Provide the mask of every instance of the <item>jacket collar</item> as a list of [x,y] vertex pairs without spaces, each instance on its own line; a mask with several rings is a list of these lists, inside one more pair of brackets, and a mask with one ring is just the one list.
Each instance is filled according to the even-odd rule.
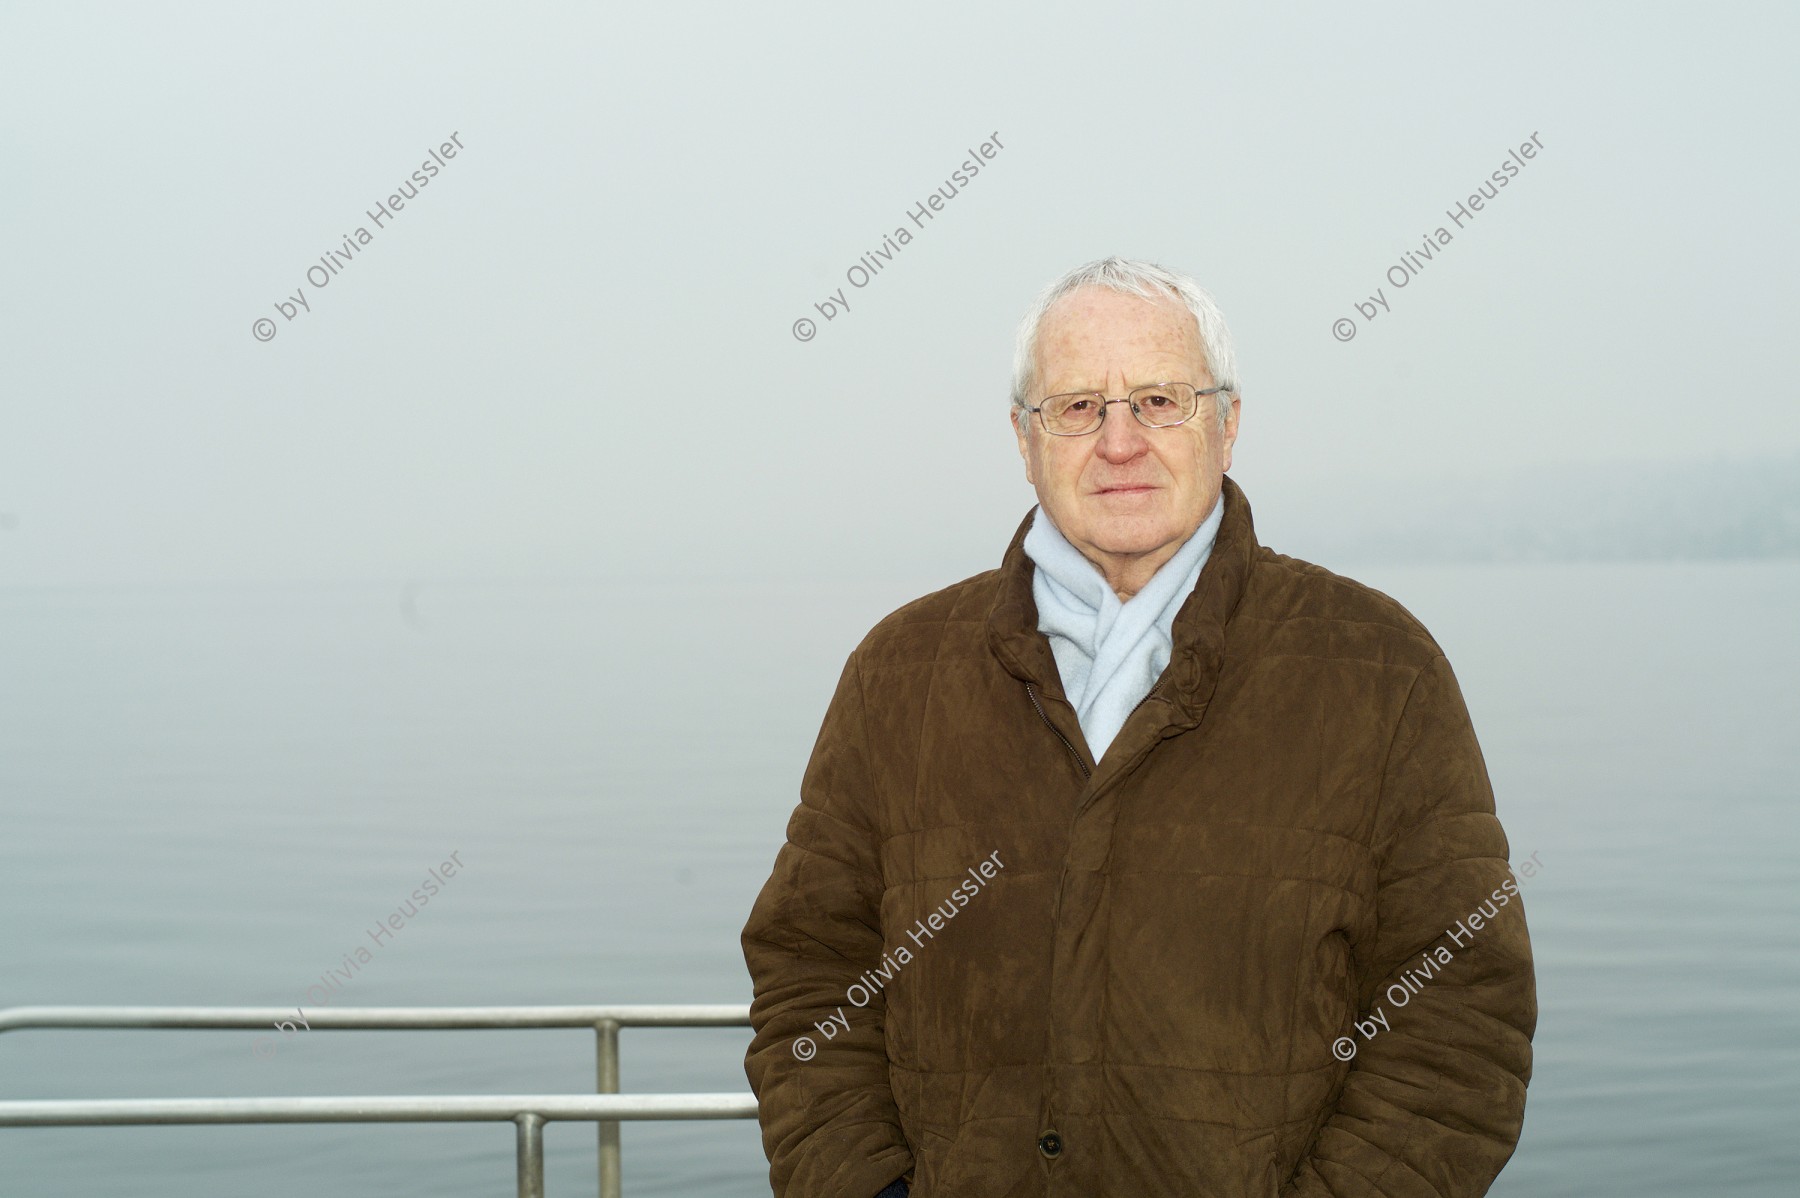
[[[1159,694],[1171,701],[1178,726],[1196,725],[1216,685],[1223,662],[1226,627],[1242,598],[1258,548],[1248,499],[1229,474],[1223,475],[1221,493],[1225,506],[1213,547],[1196,585],[1173,619],[1171,661],[1158,683]],[[1009,673],[1066,702],[1049,641],[1038,630],[1038,617],[1032,587],[1034,565],[1024,551],[1022,543],[1035,515],[1035,507],[1022,519],[1002,559],[996,592],[987,616],[988,644]]]

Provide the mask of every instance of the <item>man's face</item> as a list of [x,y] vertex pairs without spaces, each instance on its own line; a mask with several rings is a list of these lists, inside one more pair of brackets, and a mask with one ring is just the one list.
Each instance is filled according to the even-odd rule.
[[[1200,396],[1197,414],[1181,426],[1157,429],[1143,426],[1123,404],[1108,405],[1100,430],[1083,436],[1054,436],[1045,432],[1037,415],[1028,413],[1023,433],[1015,426],[1019,450],[1042,507],[1066,539],[1114,580],[1138,563],[1153,572],[1194,533],[1217,501],[1237,431],[1239,401],[1234,394],[1224,434],[1219,431],[1215,396]],[[1050,395],[1097,390],[1121,399],[1134,387],[1170,381],[1187,382],[1202,390],[1213,386],[1194,318],[1178,300],[1151,301],[1101,288],[1083,288],[1060,299],[1043,318],[1037,347],[1035,387],[1029,399],[1034,406]]]

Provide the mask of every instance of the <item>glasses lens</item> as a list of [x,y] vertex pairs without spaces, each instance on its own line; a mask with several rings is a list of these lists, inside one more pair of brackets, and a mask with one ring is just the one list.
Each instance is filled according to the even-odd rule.
[[1102,406],[1100,396],[1088,392],[1049,397],[1041,406],[1046,428],[1055,435],[1076,435],[1090,431],[1100,423]]
[[1145,424],[1157,427],[1177,425],[1191,418],[1195,410],[1196,397],[1194,389],[1186,384],[1173,383],[1138,389],[1131,393],[1132,407]]

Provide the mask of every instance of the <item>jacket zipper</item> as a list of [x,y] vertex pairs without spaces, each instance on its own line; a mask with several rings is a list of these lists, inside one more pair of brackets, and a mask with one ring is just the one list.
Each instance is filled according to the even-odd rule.
[[[1155,696],[1161,685],[1160,679],[1141,700],[1140,698],[1126,718],[1128,722],[1130,718],[1150,698]],[[1124,725],[1121,724],[1121,731]]]
[[1056,737],[1063,743],[1085,778],[1091,780],[1091,772],[1073,745],[1055,726],[1048,718],[1036,697],[1033,684],[1027,681],[1026,685],[1028,696],[1034,708]]

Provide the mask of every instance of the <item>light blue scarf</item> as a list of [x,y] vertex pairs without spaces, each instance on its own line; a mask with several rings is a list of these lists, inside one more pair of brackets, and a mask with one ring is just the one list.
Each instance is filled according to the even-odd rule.
[[1097,762],[1104,754],[1133,708],[1145,697],[1167,665],[1172,649],[1172,626],[1175,615],[1196,586],[1223,517],[1223,493],[1196,531],[1129,602],[1121,602],[1098,568],[1081,555],[1039,507],[1021,547],[1034,564],[1033,593],[1039,616],[1038,629],[1049,640],[1067,698],[1076,710],[1080,727]]

